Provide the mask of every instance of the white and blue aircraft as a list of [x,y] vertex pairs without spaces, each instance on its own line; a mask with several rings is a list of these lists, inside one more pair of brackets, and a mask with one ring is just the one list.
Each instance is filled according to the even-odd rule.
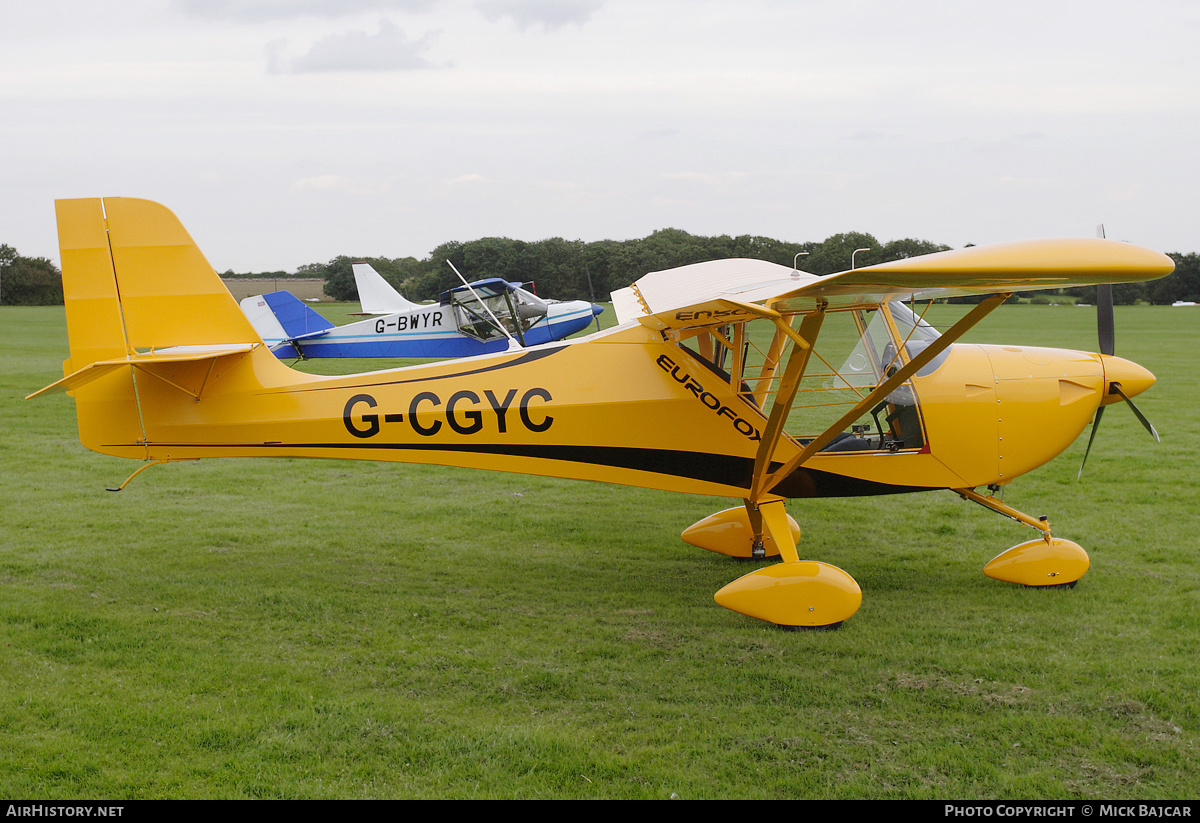
[[559,340],[586,328],[604,309],[586,301],[547,301],[502,278],[484,279],[443,292],[438,303],[419,304],[406,300],[368,264],[356,262],[353,267],[363,314],[374,317],[342,326],[336,326],[290,293],[281,291],[249,297],[241,301],[242,310],[274,353],[281,359],[299,358],[460,357],[503,351],[514,346],[526,347]]

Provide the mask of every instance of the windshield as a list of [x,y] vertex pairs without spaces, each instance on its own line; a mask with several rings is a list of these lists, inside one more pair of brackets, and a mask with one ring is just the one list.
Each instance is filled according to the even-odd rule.
[[[862,337],[839,371],[840,376],[851,386],[862,387],[875,385],[890,371],[899,368],[903,363],[897,356],[897,347],[883,311],[873,310],[858,313],[860,326],[864,327]],[[939,332],[919,317],[905,304],[895,301],[886,305],[898,338],[906,344],[904,362],[914,357],[940,336]],[[920,377],[934,372],[948,356],[948,350],[942,352],[917,373]]]
[[463,333],[484,341],[512,335],[524,345],[523,333],[548,314],[548,306],[544,301],[524,289],[517,286],[496,281],[487,285],[473,284],[473,288],[459,288],[448,293],[448,301],[452,308],[459,330]]

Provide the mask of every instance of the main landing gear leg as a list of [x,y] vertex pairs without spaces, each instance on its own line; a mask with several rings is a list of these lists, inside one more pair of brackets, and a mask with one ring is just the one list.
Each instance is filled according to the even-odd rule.
[[996,498],[984,496],[971,489],[955,489],[960,496],[1041,531],[1043,537],[1013,546],[990,561],[984,568],[985,575],[998,580],[1033,587],[1072,587],[1089,570],[1090,560],[1084,549],[1074,542],[1052,536],[1049,524],[1045,518],[1036,519],[1008,506]]
[[[758,560],[773,559],[780,557],[780,548],[770,534],[763,531],[761,515],[756,507],[748,502],[743,505],[724,510],[695,523],[682,533],[682,539],[689,544],[738,559]],[[801,535],[800,527],[791,516],[787,514],[786,521],[791,543],[793,548]]]
[[715,596],[716,603],[737,612],[789,628],[835,628],[857,611],[861,602],[861,589],[849,575],[834,566],[814,561],[800,561],[795,547],[799,529],[785,510],[783,499],[778,499],[727,510],[698,523],[684,533],[684,539],[693,544],[736,557],[766,558],[777,554],[783,562],[756,570],[723,587]]

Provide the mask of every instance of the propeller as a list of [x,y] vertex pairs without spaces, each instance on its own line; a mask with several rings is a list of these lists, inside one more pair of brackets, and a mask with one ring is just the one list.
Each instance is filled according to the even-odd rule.
[[[1110,356],[1115,356],[1115,329],[1112,285],[1097,285],[1097,323],[1100,354]],[[1109,393],[1117,395],[1127,403],[1137,418],[1154,438],[1156,442],[1161,442],[1160,436],[1149,421],[1122,389],[1119,382],[1111,381],[1108,385]],[[1100,405],[1096,412],[1084,457],[1076,479],[1080,479],[1106,406]],[[1102,239],[1106,236],[1102,224],[1097,227],[1097,237]]]

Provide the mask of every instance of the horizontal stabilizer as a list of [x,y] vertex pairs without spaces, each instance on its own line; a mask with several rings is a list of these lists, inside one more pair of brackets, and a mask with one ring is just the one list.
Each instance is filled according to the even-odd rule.
[[[211,347],[195,346],[174,348],[168,353],[151,352],[91,363],[42,389],[27,396],[26,400],[45,395],[73,391],[114,371],[128,367],[137,368],[161,379],[178,389],[195,397],[199,397],[212,366],[223,359],[246,354],[261,344],[254,343],[232,346]],[[197,374],[203,373],[203,378],[179,383],[178,375],[169,376],[161,368],[182,364],[200,364],[208,367],[195,370]]]

